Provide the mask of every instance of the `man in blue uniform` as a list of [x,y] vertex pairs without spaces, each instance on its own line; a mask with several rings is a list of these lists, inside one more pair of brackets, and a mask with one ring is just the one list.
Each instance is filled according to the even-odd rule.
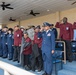
[[3,29],[3,32],[1,36],[2,36],[2,48],[3,58],[7,58],[8,54],[7,43],[7,36],[8,34],[7,33],[8,27],[5,26]]
[[44,69],[45,73],[41,75],[51,75],[52,73],[53,64],[52,61],[52,56],[54,52],[55,48],[55,36],[53,31],[51,30],[50,29],[51,24],[50,24],[46,22],[42,24],[44,24],[44,29],[46,30],[42,32],[42,40],[43,38],[42,43],[42,49],[41,47],[42,51],[42,54],[44,66]]
[[0,56],[1,58],[3,53],[2,52],[2,29],[0,29]]
[[13,33],[13,29],[11,28],[9,28],[8,32],[7,41],[8,53],[8,59],[11,60],[13,59],[13,48],[14,42]]
[[57,29],[53,27],[54,25],[53,23],[50,27],[53,32],[54,30],[55,38],[56,40],[58,35]]

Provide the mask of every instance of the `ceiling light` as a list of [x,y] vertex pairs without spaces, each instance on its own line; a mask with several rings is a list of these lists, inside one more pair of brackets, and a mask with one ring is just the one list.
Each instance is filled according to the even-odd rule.
[[46,10],[49,11],[51,10]]

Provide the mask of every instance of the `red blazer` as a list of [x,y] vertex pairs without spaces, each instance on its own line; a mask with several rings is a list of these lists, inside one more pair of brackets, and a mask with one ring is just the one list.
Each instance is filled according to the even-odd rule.
[[35,33],[34,36],[34,42],[33,40],[34,44],[37,44],[39,48],[41,48],[42,40],[42,38],[38,39],[38,33]]
[[76,29],[76,22],[74,22],[72,26],[73,32],[73,37],[74,35],[74,29]]
[[[28,45],[30,46],[25,47],[23,51],[23,54],[26,55],[33,53],[32,52],[32,45]],[[29,38],[25,39],[25,41],[31,43],[31,39],[28,37]]]
[[74,22],[72,26],[73,29],[76,29],[76,22]]
[[14,46],[19,46],[21,44],[22,36],[23,35],[21,30],[18,30],[14,32]]
[[69,40],[73,39],[73,35],[72,24],[70,23],[66,23],[64,26],[63,22],[61,25],[59,22],[57,22],[55,27],[58,28],[60,28],[60,38],[62,38],[64,40]]

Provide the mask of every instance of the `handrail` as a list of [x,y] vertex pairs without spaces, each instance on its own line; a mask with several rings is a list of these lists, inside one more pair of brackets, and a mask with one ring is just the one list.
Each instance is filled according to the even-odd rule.
[[21,69],[10,64],[6,63],[2,61],[0,61],[0,68],[4,70],[4,75],[37,75],[35,74],[34,74],[25,70]]
[[66,46],[64,41],[55,41],[58,42],[65,44],[64,45],[64,51],[63,49],[64,55],[64,60],[63,60],[66,65]]

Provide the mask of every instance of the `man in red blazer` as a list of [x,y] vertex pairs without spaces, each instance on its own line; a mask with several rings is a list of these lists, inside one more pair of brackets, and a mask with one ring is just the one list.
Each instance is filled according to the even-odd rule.
[[71,41],[73,38],[73,37],[72,24],[67,22],[69,21],[68,20],[65,16],[63,19],[63,23],[61,23],[57,22],[55,27],[58,28],[60,28],[60,38],[64,40],[66,43],[66,49],[67,59],[70,61],[68,62],[72,62],[72,52],[71,45]]
[[21,31],[19,26],[18,25],[14,27],[14,50],[13,61],[18,61],[19,63],[20,59],[20,49],[22,37],[22,31]]

